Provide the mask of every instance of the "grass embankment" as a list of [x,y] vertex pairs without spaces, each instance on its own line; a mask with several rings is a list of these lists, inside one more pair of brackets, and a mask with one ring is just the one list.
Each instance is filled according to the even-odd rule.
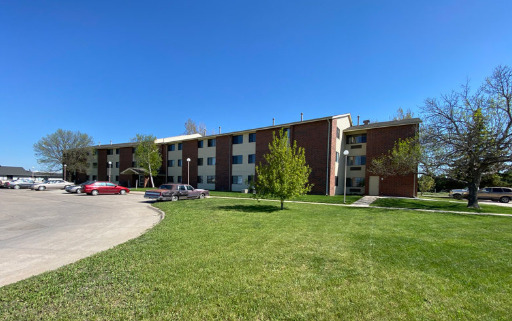
[[204,200],[156,203],[166,214],[165,219],[145,235],[110,250],[59,269],[0,289],[0,320],[142,320],[334,320],[338,319],[353,320],[502,320],[509,319],[512,302],[512,224],[511,218],[444,214],[427,215],[418,212],[287,203],[285,211],[278,211],[279,203],[210,198]]
[[508,214],[512,214],[512,207],[508,207],[479,203],[481,209],[467,208],[467,200],[457,201],[442,201],[434,200],[414,199],[392,198],[380,198],[371,204],[371,206],[396,208],[411,209],[433,210],[474,213],[485,213]]

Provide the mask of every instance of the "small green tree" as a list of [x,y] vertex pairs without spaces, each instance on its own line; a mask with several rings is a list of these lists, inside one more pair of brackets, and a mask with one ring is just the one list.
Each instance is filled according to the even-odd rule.
[[418,184],[421,195],[423,195],[424,192],[427,192],[432,191],[435,185],[435,180],[431,176],[425,175],[423,175],[419,178],[418,183]]
[[422,150],[420,145],[418,142],[418,136],[396,140],[394,147],[387,153],[373,159],[369,167],[369,172],[381,176],[389,176],[406,175],[418,172],[418,165],[420,162],[422,155]]
[[[157,175],[158,171],[162,164],[162,158],[158,147],[155,143],[156,137],[151,135],[147,135],[137,134],[133,141],[138,143],[135,152],[135,158],[137,162],[140,167],[145,169],[150,177],[152,187],[155,187],[153,177]],[[146,181],[144,185],[146,188]]]
[[296,141],[290,146],[288,135],[281,129],[277,137],[274,132],[272,141],[269,145],[269,153],[264,155],[265,162],[257,165],[256,170],[257,178],[255,182],[255,186],[257,193],[257,197],[275,197],[281,200],[281,210],[284,209],[284,200],[305,194],[311,190],[312,185],[307,182],[312,169],[306,163],[304,148],[297,146]]

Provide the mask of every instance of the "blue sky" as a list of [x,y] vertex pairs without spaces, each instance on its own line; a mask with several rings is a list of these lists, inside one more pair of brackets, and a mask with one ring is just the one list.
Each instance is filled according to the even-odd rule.
[[274,116],[277,123],[299,121],[301,111],[307,119],[347,113],[374,121],[388,121],[399,107],[410,109],[418,115],[424,100],[456,89],[469,78],[475,88],[498,66],[512,64],[512,35],[509,24],[512,1],[242,1],[0,1],[0,165],[40,169],[34,156],[33,145],[42,137],[60,128],[84,132],[92,136],[96,143],[126,143],[138,133],[166,137],[183,134],[185,121],[189,118],[206,125],[209,130],[228,132],[270,125]]

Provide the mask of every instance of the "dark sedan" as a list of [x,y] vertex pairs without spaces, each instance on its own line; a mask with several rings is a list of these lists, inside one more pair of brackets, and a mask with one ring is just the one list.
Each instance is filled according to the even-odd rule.
[[128,188],[114,184],[114,183],[102,181],[97,181],[99,182],[94,182],[83,186],[82,192],[94,196],[100,194],[117,194],[124,195],[130,192]]
[[186,184],[164,184],[159,187],[159,189],[146,191],[144,197],[150,199],[160,201],[164,201],[169,200],[174,201],[186,199],[202,199],[209,195],[209,191],[202,189],[195,189],[191,186]]

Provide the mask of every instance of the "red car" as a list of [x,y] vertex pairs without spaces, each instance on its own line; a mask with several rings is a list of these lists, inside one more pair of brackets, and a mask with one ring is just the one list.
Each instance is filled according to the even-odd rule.
[[102,181],[98,181],[83,186],[82,192],[94,196],[100,194],[119,194],[124,195],[130,192],[128,188],[120,186],[110,182]]

